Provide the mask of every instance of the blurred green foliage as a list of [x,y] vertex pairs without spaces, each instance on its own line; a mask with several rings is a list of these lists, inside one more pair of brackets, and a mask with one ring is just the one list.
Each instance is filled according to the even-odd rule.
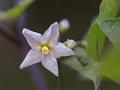
[[118,15],[120,4],[120,0],[103,0],[101,3],[99,10],[99,14],[98,19],[103,19],[116,17],[117,13]]
[[[120,45],[120,18],[115,18],[117,15],[119,11],[120,4],[120,0],[103,0],[101,3],[99,10],[99,14],[95,21],[92,23],[87,35],[87,38],[88,44],[85,49],[88,52],[86,52],[88,55],[88,60],[91,61],[87,63],[90,63],[85,67],[82,68],[85,68],[81,70],[79,65],[79,68],[75,60],[67,61],[67,65],[68,65],[78,72],[79,72],[85,77],[86,77],[91,80],[95,83],[96,83],[97,79],[100,78],[105,75],[118,82],[120,81],[120,72],[118,70],[120,67],[119,62],[120,64],[120,56],[119,58],[120,49],[118,48]],[[103,49],[105,49],[104,44],[105,46],[105,40],[106,36],[111,42],[115,46],[113,50],[106,54],[106,55],[107,56],[103,55]],[[83,55],[84,55],[83,52],[82,53],[80,49],[79,53]],[[91,65],[90,62],[94,61],[93,62]],[[101,72],[99,76],[99,73],[98,72]],[[79,69],[79,70],[77,69],[78,67]],[[119,49],[114,49],[117,48]],[[100,66],[100,71],[99,69]],[[100,76],[101,75],[102,73],[102,76]],[[85,61],[85,58],[84,59]]]
[[119,56],[120,52],[120,48],[115,49],[109,50],[109,51],[102,60],[104,60],[98,64],[100,64],[100,66],[98,70],[101,71],[99,73],[103,76],[108,77],[116,82],[120,84],[120,69],[119,71],[120,67],[120,54]]
[[87,48],[87,52],[91,58],[93,58],[94,61],[97,61],[100,57],[101,52],[103,48],[104,44],[105,35],[104,34],[100,29],[97,23],[95,22],[93,22],[93,24],[91,26],[87,36],[88,45]]
[[87,51],[90,56],[94,59],[99,59],[101,53],[101,49],[103,49],[104,42],[105,38],[105,36],[103,32],[96,21],[100,19],[112,18],[116,17],[117,13],[118,15],[119,6],[120,8],[119,4],[120,6],[120,0],[103,0],[101,3],[99,10],[99,14],[97,19],[95,19],[97,20],[93,22],[88,33],[87,38],[88,44]]
[[101,29],[105,34],[111,42],[116,47],[111,49],[113,50],[109,50],[103,59],[101,63],[101,68],[100,66],[101,72],[99,72],[103,75],[107,76],[113,80],[119,82],[120,84],[120,70],[119,72],[120,64],[119,66],[120,62],[120,54],[119,56],[120,52],[120,18],[109,18],[111,19],[107,19],[98,21],[99,25],[101,28]]
[[15,19],[19,17],[29,6],[30,5],[32,4],[34,0],[21,0],[17,5],[10,9],[6,11],[2,12],[0,12],[0,19],[2,19],[2,20],[10,18],[14,20]]
[[109,19],[99,20],[98,22],[99,26],[104,33],[107,37],[113,44],[115,47],[119,47],[120,45],[120,18],[111,18]]

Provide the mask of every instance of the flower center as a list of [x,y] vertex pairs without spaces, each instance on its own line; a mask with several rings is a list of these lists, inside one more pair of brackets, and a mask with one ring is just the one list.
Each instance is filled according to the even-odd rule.
[[43,46],[41,49],[41,50],[43,54],[47,54],[51,51],[50,50],[48,46]]

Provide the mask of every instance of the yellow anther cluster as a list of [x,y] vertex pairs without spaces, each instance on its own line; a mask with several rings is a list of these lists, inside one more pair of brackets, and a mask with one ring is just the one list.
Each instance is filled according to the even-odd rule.
[[44,54],[48,54],[50,52],[49,47],[45,46],[44,45],[41,49],[42,53]]

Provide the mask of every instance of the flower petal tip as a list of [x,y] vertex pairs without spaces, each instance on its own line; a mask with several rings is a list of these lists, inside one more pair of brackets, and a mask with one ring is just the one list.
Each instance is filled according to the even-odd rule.
[[32,31],[26,28],[23,28],[22,33],[23,35],[31,33]]
[[56,21],[51,25],[58,25],[58,22]]
[[59,77],[59,74],[57,73],[52,73],[57,77]]
[[57,21],[55,22],[52,24],[51,23],[51,27],[58,28],[59,31],[59,25]]
[[57,30],[57,27],[59,31],[59,25],[57,21],[50,25],[51,28],[56,28]]
[[19,67],[19,69],[23,69],[23,66],[22,63]]
[[27,28],[23,28],[22,33],[24,33],[28,31],[28,29]]
[[23,65],[23,63],[19,66],[19,70],[20,68],[21,70],[27,67],[28,66]]

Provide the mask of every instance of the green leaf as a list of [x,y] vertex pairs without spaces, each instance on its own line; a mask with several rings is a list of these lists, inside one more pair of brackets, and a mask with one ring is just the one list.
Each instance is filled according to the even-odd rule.
[[88,56],[84,48],[80,47],[77,47],[73,50],[75,51],[75,55],[80,58],[85,57],[87,57]]
[[95,83],[98,77],[97,70],[96,72],[96,67],[93,65],[89,65],[91,66],[86,67],[80,71],[79,70],[80,75],[81,75],[87,78]]
[[65,64],[74,70],[78,72],[81,71],[82,67],[83,68],[79,61],[78,61],[76,57],[70,57],[72,58],[68,58],[68,59],[64,61],[64,65]]
[[113,44],[115,47],[119,47],[120,45],[120,18],[112,18],[114,19],[110,19],[100,20],[98,22],[99,26],[104,33]]
[[80,47],[76,47],[74,50],[76,58],[78,59],[80,64],[84,67],[88,65],[88,64],[92,64],[93,62],[92,58],[91,60],[84,48]]
[[89,30],[87,37],[88,44],[87,49],[87,51],[90,57],[94,59],[92,60],[96,60],[94,61],[98,60],[101,54],[101,51],[103,47],[105,39],[105,35],[104,34],[101,30],[101,28],[99,28],[97,21],[97,20],[102,19],[110,18],[112,17],[116,17],[117,14],[119,9],[120,4],[120,0],[103,0],[101,4],[99,9],[99,13],[98,17],[95,22],[93,22]]
[[91,27],[88,33],[87,38],[88,43],[87,50],[89,56],[93,59],[94,59],[94,61],[98,60],[98,59],[100,56],[100,54],[104,45],[104,41],[105,35],[104,34],[100,29],[96,22],[94,22]]
[[99,70],[101,75],[104,76],[108,77],[113,80],[120,84],[120,69],[119,71],[120,67],[120,46],[119,48],[110,50],[109,51],[103,59],[101,63],[100,62],[100,66]]
[[96,71],[96,67],[95,67],[91,65],[87,67],[83,67],[77,59],[78,58],[73,57],[71,58],[70,58],[64,61],[64,65],[65,64],[77,72],[79,72],[77,73],[81,76],[79,77],[83,76],[83,77],[88,79],[92,81],[94,82],[92,83],[95,83],[98,76],[97,75]]
[[103,0],[100,6],[99,13],[98,19],[99,18],[100,19],[104,19],[109,18],[116,17],[116,16],[118,13],[120,4],[120,0]]
[[[112,18],[116,17],[118,13],[120,4],[120,0],[103,0],[101,4],[99,9],[99,13],[98,17],[95,22],[93,22],[91,26],[87,37],[88,43],[87,51],[88,51],[89,56],[90,56],[94,59],[98,59],[101,53],[101,51],[103,47],[105,39],[105,35],[107,35],[108,38],[108,36],[105,32],[107,30],[105,29],[104,28],[108,27],[108,26],[105,25],[105,23],[101,22],[101,19],[105,19]],[[114,36],[110,35],[111,37],[111,39],[116,38],[117,38],[118,34],[120,35],[120,33],[118,33],[114,31],[112,32],[117,33],[117,36],[112,37]],[[114,42],[118,43],[114,45],[117,46],[118,46],[119,42],[119,40],[117,39],[118,42],[114,41]],[[115,27],[114,26],[114,30],[116,28],[118,31],[118,27]],[[102,27],[99,25],[102,25],[102,23],[104,26],[105,27],[103,28],[103,25]],[[89,72],[93,72],[90,70],[88,70],[88,72],[91,71]],[[96,68],[95,68],[93,69],[92,69],[94,72],[94,69],[96,70]],[[106,69],[109,69],[110,71],[109,67]],[[112,26],[111,30],[113,28]],[[104,29],[105,30],[105,31],[102,30]],[[112,61],[111,65],[113,63]],[[106,73],[106,72],[107,71],[103,72]],[[104,64],[103,66],[105,66]],[[113,71],[115,71],[114,69]],[[107,75],[109,75],[108,73]],[[90,78],[92,78],[91,76]]]
[[19,4],[14,7],[6,12],[7,15],[13,19],[17,18],[17,17],[21,14],[27,9],[29,5],[31,5],[34,0],[22,0]]
[[[92,61],[88,56],[86,52],[83,48],[79,47],[78,47],[76,48],[75,49],[76,57],[71,57],[67,59],[69,60],[65,60],[65,62],[64,63],[68,66],[74,70],[78,72],[78,74],[83,76],[84,77],[93,81],[94,83],[96,79],[96,73],[94,67],[92,65],[91,61]],[[84,67],[83,63],[87,63],[90,62],[89,65],[85,66]],[[81,58],[83,62],[82,64],[81,62]],[[79,58],[76,58],[77,57]]]
[[84,58],[88,56],[86,52],[83,48],[79,47],[77,47],[74,49],[75,53],[76,56],[68,58],[64,61],[65,64],[76,71],[79,72],[83,67],[79,60],[78,59]]

